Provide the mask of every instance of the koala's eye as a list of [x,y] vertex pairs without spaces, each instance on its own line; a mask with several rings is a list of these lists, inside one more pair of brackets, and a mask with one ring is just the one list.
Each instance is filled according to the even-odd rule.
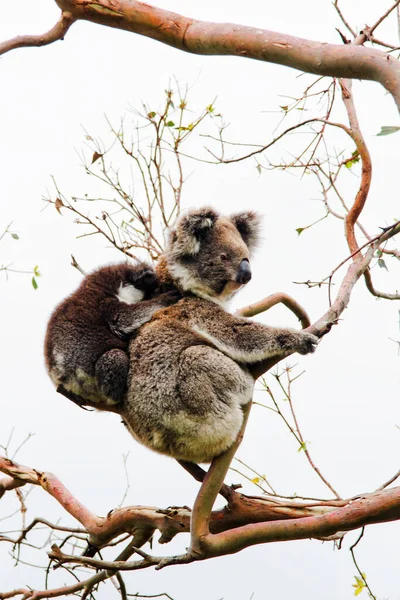
[[220,255],[221,260],[223,261],[227,261],[228,259],[227,255],[223,253],[223,254]]

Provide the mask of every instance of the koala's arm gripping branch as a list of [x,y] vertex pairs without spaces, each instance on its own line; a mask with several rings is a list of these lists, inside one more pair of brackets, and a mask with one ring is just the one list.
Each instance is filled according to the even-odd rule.
[[210,303],[205,310],[203,301],[200,311],[193,310],[190,320],[190,325],[195,332],[212,343],[217,348],[236,362],[248,364],[256,363],[275,356],[282,358],[286,353],[298,352],[305,354],[313,350],[312,345],[313,340],[301,331],[289,329],[274,328],[239,317],[230,314]]
[[[237,310],[234,314],[235,316],[252,317],[268,310],[279,303],[283,304],[296,315],[301,323],[303,329],[310,327],[311,322],[307,312],[296,300],[287,294],[282,292],[278,292],[270,295],[259,301]],[[266,359],[249,366],[250,372],[255,380],[269,370],[281,360],[290,354],[288,351],[285,355]]]

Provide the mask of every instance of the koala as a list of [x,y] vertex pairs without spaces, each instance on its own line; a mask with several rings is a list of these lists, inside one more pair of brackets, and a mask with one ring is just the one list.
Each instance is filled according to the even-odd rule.
[[130,367],[127,392],[121,406],[120,413],[131,434],[140,442],[154,450],[182,461],[206,463],[229,448],[234,443],[243,422],[243,409],[252,399],[254,380],[249,371],[249,366],[266,358],[284,356],[293,352],[304,354],[313,352],[319,339],[308,332],[271,327],[229,314],[223,304],[251,279],[250,255],[256,246],[259,234],[260,218],[253,212],[244,212],[228,217],[222,216],[210,207],[191,211],[179,218],[169,234],[166,250],[159,260],[156,270],[161,285],[166,289],[178,289],[184,297],[174,305],[157,312],[130,343]]
[[158,289],[158,281],[154,269],[146,263],[138,261],[135,265],[124,263],[102,267],[85,277],[78,289],[61,303],[54,311],[49,321],[45,341],[45,361],[48,372],[58,391],[79,405],[93,406],[100,409],[110,410],[121,402],[126,390],[129,365],[128,352],[129,339],[143,323],[148,322],[156,311],[172,304],[178,299],[177,291],[171,291],[152,298]]

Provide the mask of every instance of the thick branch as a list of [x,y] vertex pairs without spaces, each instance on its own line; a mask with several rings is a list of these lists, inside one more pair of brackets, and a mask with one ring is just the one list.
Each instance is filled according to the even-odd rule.
[[398,60],[376,49],[351,45],[338,45],[316,42],[256,28],[227,23],[216,23],[199,21],[133,0],[99,0],[90,3],[86,0],[55,0],[63,12],[69,12],[76,20],[81,19],[104,25],[129,31],[152,38],[181,50],[197,54],[212,55],[236,55],[288,66],[299,70],[317,75],[372,80],[381,83],[393,96],[400,111],[400,64]]
[[207,536],[207,557],[237,552],[249,546],[264,543],[297,539],[318,538],[330,536],[340,531],[347,531],[354,530],[369,524],[385,522],[400,518],[400,488],[395,488],[358,498],[344,507],[324,515],[299,519],[294,522],[281,521],[270,523],[249,525],[219,534]]
[[[161,533],[160,543],[166,543],[179,533],[189,531],[190,527],[191,511],[186,508],[173,508],[164,510],[154,507],[133,506],[116,509],[104,517],[96,516],[90,513],[85,523],[85,530],[90,536],[90,541],[95,547],[100,548],[122,534],[127,533],[133,535],[135,547],[141,546],[158,529]],[[319,514],[336,506],[344,506],[349,500],[337,502],[333,500],[313,502],[292,502],[281,498],[248,497],[235,491],[232,487],[223,484],[221,489],[227,491],[228,507],[213,512],[210,521],[210,531],[216,533],[245,524],[268,520],[291,519],[310,515]],[[17,484],[22,481],[37,485],[47,477],[33,469],[19,465],[7,459],[0,458],[0,471],[10,474],[6,481],[12,480],[12,473],[18,475]],[[80,505],[58,478],[52,477],[52,481],[57,481],[57,497],[48,485],[42,487],[56,499],[64,509],[71,513],[68,507]],[[84,530],[68,527],[55,526],[44,519],[35,519],[23,532],[24,537],[38,524],[65,531],[84,533]],[[9,489],[13,489],[12,485],[7,485]],[[202,474],[198,478],[202,478]]]
[[226,476],[235,453],[242,440],[252,404],[248,404],[243,410],[243,421],[241,429],[233,446],[221,455],[214,458],[201,486],[195,501],[193,508],[191,523],[191,552],[202,554],[202,539],[210,533],[210,523],[212,508]]
[[0,480],[0,500],[6,491],[8,491],[24,486],[26,482],[12,477],[6,477],[1,479]]
[[[145,530],[153,532],[158,528],[162,533],[161,541],[166,542],[179,532],[189,531],[190,510],[183,508],[162,510],[151,507],[129,507],[112,511],[104,518],[98,517],[97,538],[105,544],[126,531],[135,537],[113,562],[105,563],[85,557],[53,556],[61,562],[65,560],[107,569],[121,568],[119,561],[127,561],[133,552],[137,552],[144,560],[124,565],[124,569],[139,569],[154,565],[161,568],[170,564],[179,564],[232,553],[254,544],[308,538],[325,538],[341,531],[353,530],[368,524],[400,520],[400,487],[387,489],[346,500],[312,501],[293,501],[272,497],[247,497],[233,491],[226,508],[209,513],[231,458],[229,452],[214,461],[197,498],[192,519],[192,548],[187,554],[166,558],[149,556],[136,548],[136,535]],[[59,491],[56,495],[42,483],[44,476],[33,469],[22,467],[6,459],[1,459],[0,470],[8,474],[13,473],[18,474],[18,479],[42,486],[57,499],[62,506],[68,510],[67,497],[71,501],[70,494],[57,479]],[[26,598],[42,598],[60,596],[82,589],[90,591],[93,585],[113,575],[115,571],[107,570],[76,584],[53,590],[27,592]],[[0,594],[0,598],[11,597],[6,594]]]
[[21,482],[40,486],[57,500],[65,510],[80,522],[85,528],[89,529],[98,518],[89,511],[83,504],[78,501],[58,479],[55,475],[47,472],[42,472],[18,464],[4,457],[0,457],[0,471]]

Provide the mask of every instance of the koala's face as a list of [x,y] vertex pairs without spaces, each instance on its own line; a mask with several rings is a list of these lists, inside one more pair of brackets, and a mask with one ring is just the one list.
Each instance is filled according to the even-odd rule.
[[226,300],[237,291],[251,279],[250,252],[258,239],[259,217],[251,212],[225,217],[219,216],[213,209],[201,209],[197,211],[192,211],[179,219],[171,233],[169,241],[169,248],[167,252],[169,273],[183,290],[222,301]]

